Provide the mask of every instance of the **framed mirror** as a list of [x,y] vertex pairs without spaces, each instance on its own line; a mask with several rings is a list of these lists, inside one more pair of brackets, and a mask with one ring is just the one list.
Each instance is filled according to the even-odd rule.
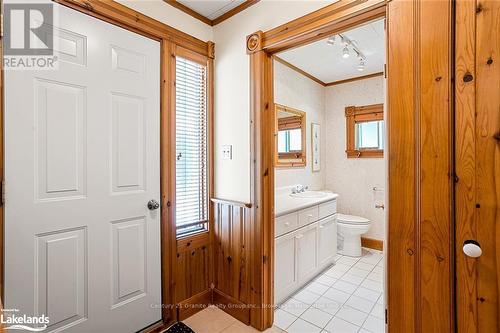
[[306,113],[280,104],[275,104],[276,129],[275,134],[276,139],[275,166],[280,167],[304,167],[306,164]]

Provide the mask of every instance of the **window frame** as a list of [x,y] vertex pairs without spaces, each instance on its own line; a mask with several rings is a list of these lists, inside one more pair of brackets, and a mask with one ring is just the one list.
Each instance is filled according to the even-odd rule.
[[[179,240],[210,232],[213,210],[211,200],[213,196],[214,182],[214,113],[213,98],[214,94],[213,69],[213,59],[178,45],[174,45],[171,55],[173,59],[171,69],[171,73],[173,82],[172,89],[172,98],[171,102],[172,108],[171,116],[174,122],[172,137],[173,137],[172,148],[173,159],[172,172],[172,189],[175,200],[177,200],[176,187],[176,129],[176,114],[177,110],[176,105],[176,73],[177,57],[181,57],[199,64],[206,67],[206,106],[207,118],[206,116],[207,144],[206,150],[207,156],[207,195],[205,204],[207,208],[207,215],[206,220],[200,222],[203,226],[202,228],[180,233],[178,231],[176,205],[174,202],[173,222],[173,226],[176,239]],[[181,228],[189,228],[189,225],[185,225]]]
[[366,148],[356,149],[356,124],[374,121],[384,121],[384,107],[383,102],[379,104],[375,104],[357,107],[355,106],[349,106],[345,108],[346,126],[346,154],[347,158],[383,158],[384,149],[376,149]]

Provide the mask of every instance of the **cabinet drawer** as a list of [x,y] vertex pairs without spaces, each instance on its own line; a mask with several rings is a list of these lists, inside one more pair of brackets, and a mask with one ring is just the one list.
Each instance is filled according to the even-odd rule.
[[337,201],[335,200],[331,200],[333,201],[326,202],[319,205],[319,219],[322,219],[328,216],[335,214],[337,211]]
[[310,208],[299,211],[298,216],[298,226],[301,227],[316,221],[318,220],[318,206],[315,206]]
[[297,221],[298,217],[296,212],[293,213],[278,217],[275,220],[275,237],[282,235],[291,231],[292,231],[298,227],[297,225]]

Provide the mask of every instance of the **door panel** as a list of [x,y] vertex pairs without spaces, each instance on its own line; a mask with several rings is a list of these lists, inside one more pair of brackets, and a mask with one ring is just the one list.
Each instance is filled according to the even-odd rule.
[[[500,1],[457,1],[456,14],[456,84],[455,91],[456,103],[455,115],[456,203],[455,209],[456,221],[456,294],[457,332],[500,332],[500,150],[500,66],[497,59],[500,52]],[[467,256],[462,249],[466,240],[473,240],[480,244],[483,253],[477,258]]]
[[145,124],[144,119],[144,100],[140,97],[121,95],[112,92],[111,98],[112,102],[112,153],[113,157],[112,170],[113,192],[134,191],[144,190],[145,172],[145,143],[146,141],[144,128]]
[[112,243],[113,251],[113,307],[119,306],[133,298],[144,296],[146,292],[147,271],[147,267],[145,259],[147,242],[146,235],[146,220],[144,216],[139,218],[119,221],[113,223],[112,231],[113,237]]
[[84,106],[85,100],[85,91],[84,87],[61,82],[52,81],[35,78],[34,86],[35,92],[35,119],[38,130],[35,139],[35,147],[37,152],[36,165],[38,170],[35,181],[37,186],[38,200],[47,199],[81,197],[85,195],[86,157],[86,135],[85,131],[86,111]]
[[85,289],[88,282],[87,278],[86,265],[87,258],[85,249],[86,241],[86,228],[79,228],[72,230],[68,230],[36,236],[36,277],[35,296],[38,301],[37,305],[39,313],[46,313],[54,327],[60,327],[66,324],[78,322],[87,317],[88,298]]
[[5,71],[5,169],[6,191],[9,197],[5,206],[5,306],[27,314],[46,314],[50,320],[48,331],[63,330],[70,332],[135,332],[161,319],[161,309],[153,306],[161,303],[160,244],[160,210],[149,211],[146,204],[151,198],[160,201],[159,141],[160,99],[160,46],[157,42],[65,7],[55,4],[59,14],[59,22],[53,33],[58,40],[59,70],[31,71]]

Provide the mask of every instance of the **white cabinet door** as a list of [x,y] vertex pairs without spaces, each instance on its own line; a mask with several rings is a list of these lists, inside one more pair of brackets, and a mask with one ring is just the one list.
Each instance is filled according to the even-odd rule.
[[296,244],[295,240],[296,234],[292,233],[276,238],[275,243],[275,303],[278,304],[294,290],[298,284],[296,270]]
[[313,276],[316,272],[317,266],[317,244],[318,226],[318,222],[311,225],[300,229],[296,233],[297,249],[296,247],[297,255],[297,267],[298,281],[301,282],[306,280]]
[[325,219],[318,222],[319,226],[318,229],[318,262],[319,266],[324,266],[332,262],[333,262],[336,253],[337,245],[337,232],[336,215]]
[[147,202],[152,199],[160,202],[160,43],[60,5],[54,4],[59,12],[59,21],[54,28],[54,39],[58,39],[60,48],[54,50],[60,60],[58,70],[5,70],[5,172],[7,199],[5,206],[5,307],[19,309],[19,316],[46,315],[49,319],[47,331],[87,332],[136,332],[161,319],[160,220],[160,210],[148,211]]

